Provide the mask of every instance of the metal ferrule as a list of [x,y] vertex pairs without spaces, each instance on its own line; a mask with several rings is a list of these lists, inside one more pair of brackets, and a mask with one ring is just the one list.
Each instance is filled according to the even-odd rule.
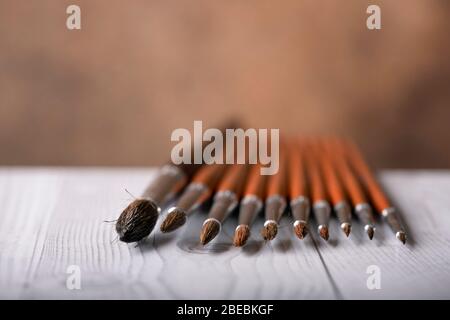
[[373,215],[371,206],[367,203],[360,203],[355,206],[355,213],[362,224],[371,226],[373,227],[375,223]]
[[389,208],[387,208],[383,209],[381,213],[383,217],[389,217],[387,216],[391,215],[395,214],[395,208],[391,207]]
[[334,206],[334,211],[335,211],[339,221],[341,224],[344,223],[350,223],[351,225],[351,209],[349,205],[346,201],[341,201]]
[[317,223],[319,226],[324,225],[328,225],[330,217],[331,212],[331,208],[327,200],[321,200],[320,201],[316,201],[313,206],[313,209]]
[[143,197],[152,201],[159,205],[166,202],[172,198],[185,184],[187,180],[185,173],[179,168],[173,165],[167,164],[162,167],[159,171],[156,178],[149,186],[144,192]]
[[260,198],[255,195],[247,195],[242,199],[241,203],[241,207],[243,204],[244,206],[249,205],[255,206],[255,211],[259,212],[262,208],[263,204]]
[[387,208],[382,211],[382,215],[383,217],[391,228],[395,233],[404,231],[397,216],[396,209],[392,207],[388,208]]
[[239,224],[244,224],[248,225],[252,223],[258,214],[261,210],[263,206],[263,204],[260,198],[254,195],[247,195],[242,199],[239,210]]
[[169,164],[162,166],[160,170],[161,174],[165,175],[174,176],[184,176],[184,174],[182,170],[176,166]]
[[299,220],[304,222],[308,221],[310,212],[310,204],[309,199],[303,196],[299,196],[291,200],[290,203],[292,214],[295,220]]
[[286,207],[286,200],[283,196],[279,195],[271,195],[273,196],[269,196],[266,200],[266,205],[265,214],[266,220],[271,220],[278,221],[281,217]]
[[226,211],[229,213],[235,209],[238,203],[238,199],[236,193],[232,191],[227,190],[223,191],[218,191],[214,197],[214,203],[218,202],[223,203],[223,205],[227,207]]
[[203,203],[210,195],[210,191],[207,186],[201,183],[190,183],[179,199],[176,206],[182,209],[187,212],[197,209],[199,205]]
[[230,191],[220,191],[216,193],[212,207],[209,213],[209,217],[212,218],[217,219],[217,221],[224,221],[228,215],[236,206],[238,202],[237,196],[234,192]]

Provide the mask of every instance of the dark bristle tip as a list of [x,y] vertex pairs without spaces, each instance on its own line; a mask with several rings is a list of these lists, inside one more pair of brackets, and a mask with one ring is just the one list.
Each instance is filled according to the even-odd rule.
[[322,226],[319,229],[319,233],[320,235],[324,240],[328,241],[329,237],[329,234],[328,227],[324,226]]
[[276,237],[278,229],[278,228],[277,224],[273,223],[268,223],[268,224],[264,226],[261,230],[261,236],[262,236],[264,240],[268,241],[272,240]]
[[401,232],[397,232],[396,236],[398,240],[400,240],[405,246],[406,242],[406,236],[405,232],[399,231]]
[[308,232],[307,227],[305,223],[298,223],[294,225],[294,231],[297,237],[302,240],[307,236]]
[[372,240],[374,236],[374,229],[371,227],[367,229],[367,234],[370,240]]
[[173,209],[167,216],[163,222],[160,227],[161,232],[166,233],[174,231],[182,226],[186,223],[187,217],[184,211],[177,209]]
[[119,236],[119,240],[126,243],[137,242],[143,239],[149,235],[155,226],[158,218],[159,212],[158,206],[152,201],[145,199],[136,199],[125,208],[119,217],[116,223],[116,231]]
[[341,226],[341,228],[346,236],[346,237],[350,237],[349,236],[351,232],[351,225],[348,223],[343,223]]
[[245,245],[250,235],[250,230],[249,226],[245,225],[240,225],[236,230],[234,236],[233,245],[237,247],[241,247]]
[[218,234],[220,230],[220,224],[216,221],[210,220],[205,223],[204,222],[200,236],[200,244],[205,245],[215,238]]

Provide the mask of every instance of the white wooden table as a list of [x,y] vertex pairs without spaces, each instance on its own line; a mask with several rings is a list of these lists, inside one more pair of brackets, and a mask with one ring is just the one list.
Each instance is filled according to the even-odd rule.
[[[294,237],[288,216],[284,220],[280,234],[271,244],[263,244],[258,233],[263,221],[258,221],[248,246],[240,250],[231,246],[231,238],[236,222],[235,217],[229,220],[218,239],[205,249],[198,245],[198,236],[204,213],[197,213],[184,228],[173,234],[163,235],[156,230],[146,242],[138,246],[117,242],[113,223],[104,223],[104,220],[114,220],[131,199],[125,189],[136,195],[140,194],[155,172],[151,169],[59,168],[5,168],[0,168],[0,298],[13,299],[174,299],[241,299],[329,299],[352,298],[361,299],[400,298],[450,298],[450,171],[386,171],[381,174],[382,182],[400,209],[409,229],[410,241],[404,247],[384,224],[378,225],[374,241],[368,240],[356,221],[349,239],[345,238],[334,221],[330,240],[327,244],[314,234],[302,242]],[[367,267],[374,264],[380,268],[381,289],[369,290],[367,286]],[[79,266],[81,289],[69,290],[66,285],[68,266]]]

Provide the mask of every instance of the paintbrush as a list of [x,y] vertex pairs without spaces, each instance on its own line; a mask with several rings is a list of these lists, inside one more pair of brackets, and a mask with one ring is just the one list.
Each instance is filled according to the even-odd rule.
[[336,169],[332,161],[334,154],[328,150],[326,140],[321,140],[320,146],[319,157],[326,189],[332,205],[340,224],[340,226],[346,236],[348,237],[351,231],[351,208],[349,204],[342,184],[338,177]]
[[257,164],[252,166],[248,175],[248,179],[247,180],[243,198],[240,204],[239,211],[238,225],[235,230],[233,244],[238,247],[244,246],[250,236],[250,228],[254,220],[262,208],[264,199],[266,180],[267,182],[267,176],[261,174],[261,165]]
[[215,238],[219,234],[223,222],[234,209],[236,207],[241,196],[247,173],[248,166],[240,164],[233,165],[226,171],[214,197],[213,203],[207,219],[204,221],[200,236],[200,241],[203,246]]
[[328,226],[330,218],[331,208],[328,200],[325,186],[319,164],[320,162],[319,156],[317,153],[317,146],[313,145],[318,141],[311,141],[308,145],[308,150],[306,158],[308,176],[310,184],[313,209],[314,216],[318,225],[318,230],[319,234],[324,240],[328,241],[329,237],[329,228]]
[[288,192],[289,194],[291,211],[294,219],[293,227],[295,233],[299,239],[304,239],[308,232],[308,222],[310,211],[310,203],[307,192],[307,185],[305,169],[305,161],[303,153],[305,152],[304,145],[298,140],[294,140],[290,143],[289,154],[289,188]]
[[[203,164],[174,164],[170,161],[159,170],[140,198],[134,200],[123,210],[118,219],[115,227],[121,241],[126,242],[136,242],[141,240],[149,235],[153,229],[157,221],[161,208],[172,196],[180,191],[187,184],[189,180],[200,167]],[[226,126],[221,126],[220,132],[225,132],[226,128],[236,128],[238,124],[234,121],[229,121]],[[191,156],[195,151],[195,145],[191,146]],[[200,148],[204,149],[207,144],[205,140]]]
[[161,210],[160,205],[177,192],[186,184],[190,175],[196,168],[184,165],[179,166],[171,164],[167,164],[160,169],[154,179],[140,198],[133,201],[123,210],[116,223],[116,230],[121,241],[126,242],[134,242],[139,241],[149,235],[153,229],[155,225]]
[[277,173],[269,177],[267,188],[267,197],[265,203],[265,222],[263,227],[261,230],[261,236],[266,240],[272,240],[276,237],[278,230],[278,223],[286,207],[287,186],[286,157],[286,148],[280,148],[279,157],[279,169]]
[[357,177],[350,167],[346,159],[345,150],[341,141],[337,139],[334,139],[328,142],[328,150],[334,154],[333,161],[337,170],[338,176],[342,183],[350,199],[356,215],[364,226],[364,229],[371,241],[375,232],[375,220],[373,216],[372,209],[367,200],[364,190]]
[[186,223],[187,217],[196,209],[210,197],[213,191],[220,180],[227,166],[219,164],[214,164],[212,165],[205,165],[195,174],[191,182],[184,191],[174,206],[170,207],[168,210],[168,214],[160,226],[160,230],[165,233],[174,231]]
[[356,172],[357,172],[365,186],[377,212],[379,212],[387,222],[398,240],[405,244],[406,242],[406,234],[395,209],[392,205],[380,186],[368,165],[354,143],[347,141],[345,144],[345,149],[347,154],[347,158]]

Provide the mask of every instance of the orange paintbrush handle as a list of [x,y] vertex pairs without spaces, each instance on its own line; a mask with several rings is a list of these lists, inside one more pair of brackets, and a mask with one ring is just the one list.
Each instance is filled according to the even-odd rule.
[[239,197],[241,195],[247,174],[248,166],[243,164],[234,164],[227,170],[219,184],[217,191],[230,191],[234,193]]
[[261,200],[264,200],[265,194],[265,187],[267,180],[267,176],[261,174],[261,166],[262,165],[258,164],[251,167],[244,193],[244,196],[248,196],[252,195],[257,197]]
[[212,189],[215,187],[222,175],[227,166],[218,164],[213,164],[211,165],[206,165],[202,166],[199,170],[194,176],[192,180],[192,183],[196,183],[205,185],[208,189]]
[[327,196],[324,184],[319,165],[319,159],[316,148],[310,144],[308,150],[307,157],[306,155],[307,163],[307,169],[310,185],[312,202],[314,203],[323,200],[327,200]]
[[355,144],[351,142],[347,142],[345,145],[345,149],[347,153],[347,157],[349,161],[357,173],[361,178],[366,188],[377,211],[381,213],[385,209],[391,207],[390,203],[376,179]]
[[301,149],[301,144],[297,141],[293,141],[290,146],[289,151],[289,188],[289,195],[290,199],[294,199],[301,196],[306,196],[307,192],[306,176],[305,171],[304,155],[301,153],[305,151]]
[[338,173],[338,175],[342,182],[354,207],[355,206],[367,202],[363,187],[358,180],[356,176],[348,164],[345,158],[345,151],[340,143],[334,142],[329,144],[329,150],[335,154],[334,163]]
[[286,152],[285,148],[280,147],[279,162],[279,169],[277,173],[269,177],[268,181],[267,192],[267,197],[275,195],[286,196],[287,192],[287,188],[286,185],[287,181],[286,162]]
[[321,145],[319,152],[319,158],[321,167],[323,174],[323,178],[328,195],[329,194],[332,205],[334,206],[340,203],[346,199],[344,190],[340,180],[339,179],[331,158],[332,158],[332,154],[327,150],[325,145]]

